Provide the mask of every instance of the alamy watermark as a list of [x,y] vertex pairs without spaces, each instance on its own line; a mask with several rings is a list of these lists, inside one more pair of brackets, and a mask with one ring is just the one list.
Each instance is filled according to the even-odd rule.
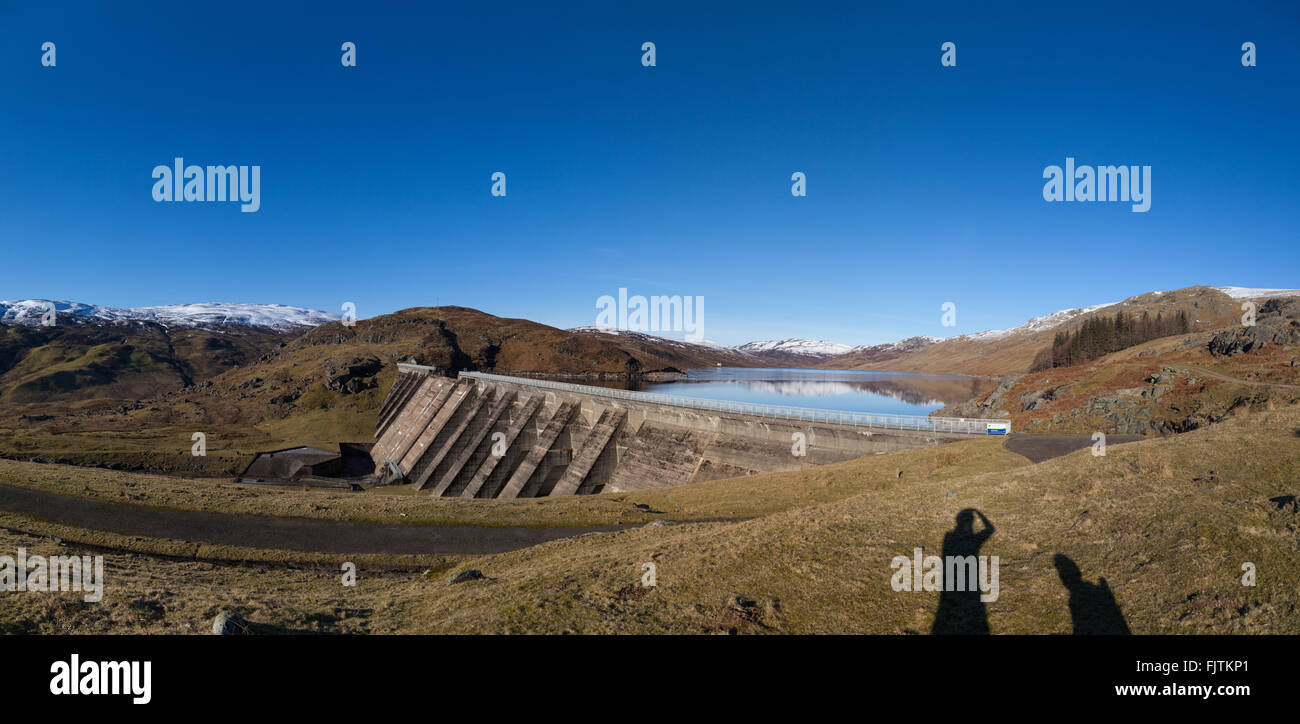
[[947,327],[956,327],[957,306],[954,302],[948,301],[941,304],[941,325]]
[[980,601],[987,603],[995,602],[999,596],[999,556],[970,555],[924,556],[922,547],[915,547],[912,559],[896,555],[889,566],[896,571],[891,578],[891,587],[896,591],[925,591],[929,592],[948,591],[980,591]]
[[0,555],[0,592],[83,592],[83,601],[93,603],[101,601],[103,596],[103,556],[28,556],[26,549],[19,547],[15,556]]
[[156,179],[152,192],[155,202],[204,202],[223,201],[241,202],[240,211],[248,213],[257,212],[260,208],[260,165],[224,166],[213,166],[185,165],[183,157],[175,157],[173,166],[159,165],[153,168],[152,178]]
[[40,301],[41,317],[40,326],[55,326],[57,319],[57,312],[54,303],[49,301]]
[[948,41],[941,44],[941,66],[946,67],[957,67],[956,52],[956,47],[955,43]]
[[1045,201],[1088,202],[1096,201],[1100,202],[1115,201],[1132,203],[1131,210],[1136,213],[1149,211],[1151,204],[1151,166],[1102,166],[1076,165],[1074,157],[1067,157],[1065,166],[1049,165],[1043,169],[1043,178],[1047,179],[1042,192]]
[[1100,431],[1095,431],[1091,437],[1093,443],[1090,449],[1092,457],[1102,457],[1106,456],[1106,452],[1107,446],[1105,433]]
[[1257,325],[1257,305],[1251,301],[1244,301],[1241,306],[1243,313],[1241,317],[1241,325],[1248,327],[1252,327]]
[[74,652],[67,661],[55,661],[50,667],[51,678],[49,689],[52,695],[131,695],[133,704],[148,704],[151,700],[151,661],[81,661],[80,656]]
[[597,314],[595,327],[602,329],[612,329],[643,332],[674,331],[684,332],[686,340],[697,341],[703,339],[704,298],[700,296],[649,296],[636,295],[629,297],[627,288],[618,288],[618,298],[608,295],[600,296],[596,302]]
[[1241,566],[1243,574],[1240,580],[1243,586],[1252,587],[1256,586],[1257,572],[1256,565],[1252,562],[1244,562]]

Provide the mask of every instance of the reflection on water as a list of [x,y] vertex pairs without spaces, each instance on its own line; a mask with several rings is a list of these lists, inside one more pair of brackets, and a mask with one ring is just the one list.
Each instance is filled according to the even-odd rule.
[[959,403],[988,392],[996,386],[997,380],[901,372],[816,369],[765,369],[721,367],[689,370],[687,379],[662,383],[604,381],[590,384],[688,397],[848,411],[923,415],[949,404]]

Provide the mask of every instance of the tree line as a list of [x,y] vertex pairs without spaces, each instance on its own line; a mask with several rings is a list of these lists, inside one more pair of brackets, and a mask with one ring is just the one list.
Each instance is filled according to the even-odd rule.
[[1096,315],[1088,319],[1074,332],[1063,331],[1056,334],[1051,347],[1038,352],[1030,371],[1039,371],[1056,367],[1064,367],[1087,362],[1113,352],[1157,338],[1186,333],[1190,330],[1187,313],[1181,310],[1175,315],[1166,318],[1159,312],[1153,317],[1146,311],[1139,317],[1126,317],[1121,311],[1113,316]]

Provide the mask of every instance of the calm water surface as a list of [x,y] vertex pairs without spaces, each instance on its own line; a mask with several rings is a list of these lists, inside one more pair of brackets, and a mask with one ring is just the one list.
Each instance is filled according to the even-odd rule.
[[947,405],[962,402],[990,391],[998,383],[992,379],[900,372],[815,369],[764,369],[720,367],[688,370],[686,379],[664,383],[634,383],[608,382],[598,383],[604,386],[697,398],[859,412],[923,415]]

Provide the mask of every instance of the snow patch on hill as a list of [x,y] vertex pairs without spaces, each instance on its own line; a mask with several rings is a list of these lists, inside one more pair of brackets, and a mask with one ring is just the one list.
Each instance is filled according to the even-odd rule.
[[1118,304],[1118,302],[1111,302],[1073,309],[1059,310],[1050,314],[1033,318],[1021,325],[1010,328],[995,330],[990,330],[961,336],[957,339],[980,341],[991,341],[1021,334],[1030,334],[1057,327],[1079,316],[1084,315]]
[[822,340],[790,339],[749,342],[735,348],[751,354],[778,353],[817,357],[829,357],[841,355],[851,350],[851,346]]
[[26,325],[39,325],[51,304],[55,310],[56,324],[70,321],[83,323],[98,322],[118,323],[151,322],[168,327],[182,327],[205,328],[239,326],[284,330],[305,329],[336,320],[341,316],[312,309],[276,304],[202,303],[124,308],[114,308],[66,301],[30,299],[0,301],[0,321]]
[[1235,299],[1250,299],[1266,297],[1279,297],[1300,296],[1300,290],[1296,289],[1277,289],[1247,288],[1231,286],[1216,287],[1216,289]]
[[861,345],[853,348],[849,351],[856,353],[864,352],[878,354],[893,352],[907,352],[918,351],[933,344],[944,341],[945,338],[922,335],[912,337],[895,342],[872,345]]

